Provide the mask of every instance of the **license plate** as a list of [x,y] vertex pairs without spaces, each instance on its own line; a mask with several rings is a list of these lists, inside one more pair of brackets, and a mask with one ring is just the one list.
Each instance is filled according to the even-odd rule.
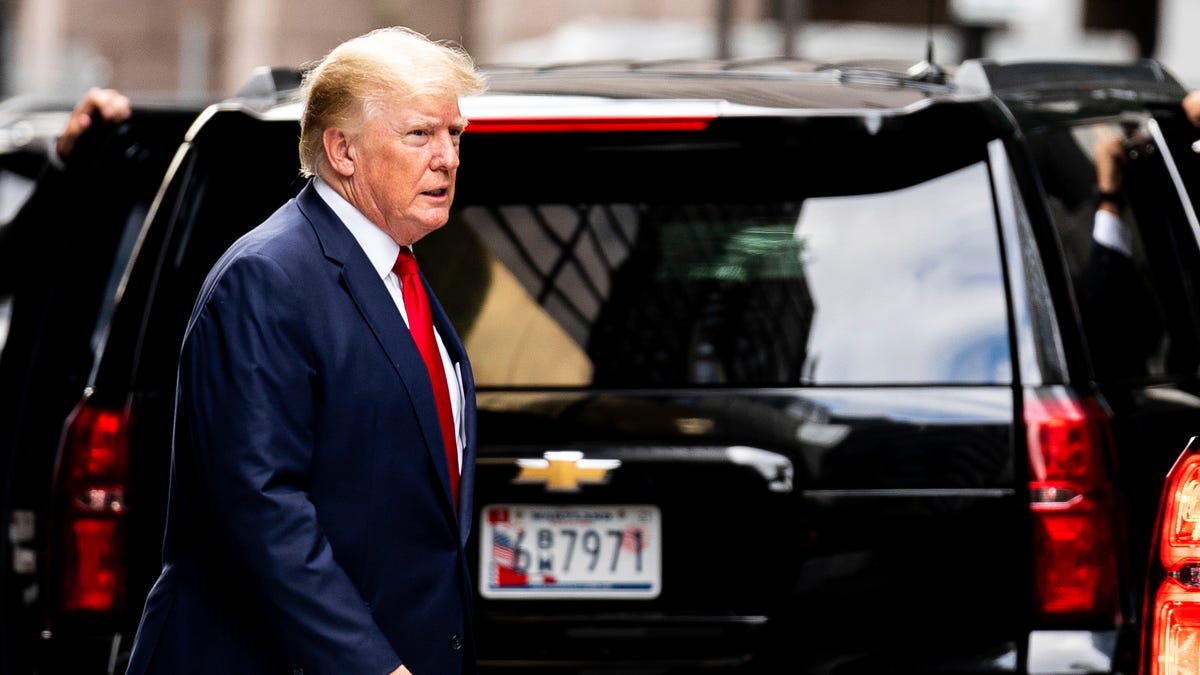
[[658,508],[650,505],[587,505],[583,506],[509,505],[490,505],[483,508],[481,522],[480,589],[483,596],[489,598],[535,598],[652,599],[659,595],[661,584],[661,516]]

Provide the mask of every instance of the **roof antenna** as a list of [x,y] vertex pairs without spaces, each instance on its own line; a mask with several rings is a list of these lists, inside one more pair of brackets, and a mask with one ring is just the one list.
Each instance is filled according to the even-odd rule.
[[936,63],[934,59],[934,26],[935,0],[927,0],[927,31],[926,54],[925,59],[909,68],[907,74],[911,79],[922,82],[941,84],[946,82],[945,72]]

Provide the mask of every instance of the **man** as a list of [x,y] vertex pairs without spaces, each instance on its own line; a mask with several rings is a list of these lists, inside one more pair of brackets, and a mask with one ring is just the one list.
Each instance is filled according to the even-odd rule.
[[[483,82],[466,53],[399,27],[371,32],[336,47],[306,75],[300,149],[302,170],[314,179],[296,197],[226,251],[207,278],[191,316],[180,359],[173,462],[162,574],[147,600],[128,673],[259,673],[447,675],[475,671],[469,612],[472,593],[464,548],[471,523],[474,444],[473,383],[465,349],[421,277],[411,275],[410,245],[447,222],[459,159],[457,142],[466,124],[459,111],[458,97],[483,90]],[[421,314],[428,312],[436,332],[421,338]]]

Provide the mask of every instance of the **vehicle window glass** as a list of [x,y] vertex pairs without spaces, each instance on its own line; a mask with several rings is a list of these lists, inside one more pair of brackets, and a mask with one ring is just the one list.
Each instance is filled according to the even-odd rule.
[[[1066,259],[1093,368],[1099,379],[1153,377],[1194,372],[1197,364],[1196,333],[1191,300],[1193,281],[1187,273],[1187,259],[1195,257],[1196,244],[1158,148],[1152,141],[1144,119],[1125,119],[1034,133],[1030,139],[1046,191],[1050,210]],[[1107,156],[1102,147],[1114,138],[1123,145],[1117,160],[1125,203],[1115,219],[1099,213],[1097,172]]]
[[793,194],[740,201],[715,201],[707,190],[697,189],[691,199],[473,204],[460,205],[448,227],[457,257],[477,260],[468,265],[439,260],[442,277],[454,280],[435,285],[466,341],[479,386],[752,386],[884,383],[1006,383],[1012,380],[1005,297],[994,208],[985,161],[933,170],[913,168],[909,185],[898,187],[892,171],[887,186],[871,189],[870,179],[837,186],[837,192],[805,194],[803,180],[789,187]]
[[1167,144],[1168,161],[1173,162],[1176,171],[1172,177],[1178,180],[1179,186],[1187,196],[1193,213],[1200,216],[1200,130],[1189,122],[1177,107],[1156,114],[1155,121],[1161,130],[1164,139]]
[[35,179],[15,171],[0,168],[0,227],[10,222],[31,195],[36,184]]
[[1022,188],[1003,141],[998,139],[989,144],[990,164],[1005,253],[1012,306],[1014,345],[1017,354],[1021,382],[1027,386],[1063,382],[1068,369],[1060,328],[1055,312],[1053,296],[1042,254],[1042,245],[1038,242]]

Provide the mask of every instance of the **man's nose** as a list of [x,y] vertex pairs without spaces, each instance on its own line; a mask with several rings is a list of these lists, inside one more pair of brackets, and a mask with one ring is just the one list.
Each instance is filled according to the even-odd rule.
[[448,133],[440,133],[436,136],[431,167],[436,170],[452,170],[456,169],[459,163],[458,146],[456,142],[456,138]]

